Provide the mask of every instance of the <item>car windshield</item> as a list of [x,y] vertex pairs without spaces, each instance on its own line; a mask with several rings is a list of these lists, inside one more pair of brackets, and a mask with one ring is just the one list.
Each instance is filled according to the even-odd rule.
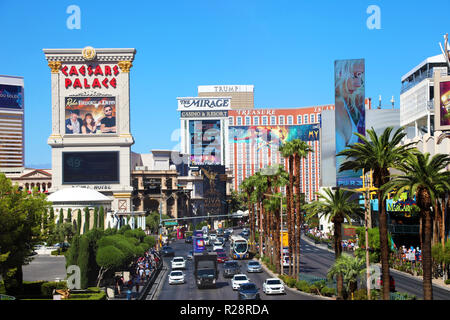
[[182,272],[178,271],[174,272],[173,273],[172,271],[171,276],[182,276]]
[[269,280],[268,279],[267,284],[272,285],[277,285],[281,284],[281,281],[279,280]]
[[236,276],[235,279],[236,280],[238,281],[247,280],[247,277],[245,276]]
[[202,270],[198,270],[197,273],[199,276],[203,276],[214,277],[214,270],[210,269],[204,269]]
[[246,252],[248,247],[247,244],[248,243],[241,242],[237,242],[236,244],[235,242],[234,248],[237,253],[241,253]]
[[259,266],[259,263],[257,262],[249,262],[249,265],[252,266]]
[[172,261],[177,262],[182,262],[185,260],[182,258],[176,258]]
[[245,284],[241,285],[240,290],[251,291],[249,290],[253,291],[256,291],[257,289],[256,285],[252,283],[247,283],[249,284]]
[[235,262],[228,262],[230,263],[225,263],[225,266],[223,267],[232,268],[236,267],[239,265]]

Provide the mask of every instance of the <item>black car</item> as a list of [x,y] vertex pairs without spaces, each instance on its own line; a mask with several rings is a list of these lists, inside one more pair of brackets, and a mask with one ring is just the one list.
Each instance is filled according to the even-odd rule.
[[193,240],[192,236],[187,236],[185,239],[185,243],[192,243],[193,241]]
[[249,230],[248,229],[244,229],[240,234],[245,237],[248,237],[249,235]]
[[223,272],[224,278],[231,278],[236,274],[237,274],[241,273],[240,268],[240,266],[237,261],[232,260],[230,261],[226,261],[223,266]]
[[238,300],[260,300],[259,288],[253,283],[243,283],[245,284],[241,284],[239,289],[238,290]]
[[174,256],[175,254],[175,252],[173,248],[168,246],[163,246],[161,250],[162,255],[165,256]]

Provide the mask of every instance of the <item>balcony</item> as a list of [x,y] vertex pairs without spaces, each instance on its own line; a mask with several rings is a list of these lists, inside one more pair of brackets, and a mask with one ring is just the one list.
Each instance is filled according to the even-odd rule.
[[395,234],[419,234],[419,225],[397,225],[389,224],[388,227],[390,233]]

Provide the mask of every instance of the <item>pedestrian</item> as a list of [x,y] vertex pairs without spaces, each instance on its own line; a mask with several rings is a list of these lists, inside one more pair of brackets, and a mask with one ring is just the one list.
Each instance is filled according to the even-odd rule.
[[148,281],[150,277],[150,269],[148,267],[145,269],[145,273],[146,279]]

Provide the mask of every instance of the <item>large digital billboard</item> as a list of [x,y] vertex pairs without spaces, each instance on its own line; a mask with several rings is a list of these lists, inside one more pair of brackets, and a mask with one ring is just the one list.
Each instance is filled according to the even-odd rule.
[[203,196],[204,200],[203,207],[205,211],[204,214],[213,214],[217,215],[222,214],[226,214],[226,183],[225,166],[221,165],[200,165],[199,167],[202,173],[203,179]]
[[62,152],[63,170],[63,184],[72,184],[81,183],[85,184],[106,183],[119,183],[119,151],[103,151],[98,152]]
[[435,111],[435,116],[437,124],[435,127],[436,130],[445,130],[445,131],[450,129],[450,82],[449,77],[445,77],[446,81],[441,81],[440,76],[434,80],[435,86],[435,102],[436,106]]
[[23,91],[23,87],[21,86],[10,85],[0,84],[0,108],[14,109],[18,109],[23,110],[23,98],[24,100]]
[[220,120],[189,120],[189,131],[191,143],[190,158],[191,165],[199,165],[203,164],[208,165],[212,165],[221,164]]
[[102,134],[117,133],[116,124],[116,101],[115,97],[65,97],[65,134]]
[[[365,64],[364,59],[353,59],[351,60],[336,60],[334,65],[335,69],[335,117],[336,139],[336,154],[337,154],[351,145],[361,141],[354,133],[359,133],[365,136]],[[337,186],[352,188],[356,188],[362,186],[362,172],[347,171],[339,172],[339,169],[346,157],[336,157],[336,182]]]
[[257,145],[258,149],[262,147],[278,147],[284,143],[295,139],[299,139],[303,141],[317,141],[320,137],[320,129],[319,124],[309,124],[307,125],[277,126],[278,125],[252,126],[245,126],[229,127],[229,143],[249,143],[253,145]]

